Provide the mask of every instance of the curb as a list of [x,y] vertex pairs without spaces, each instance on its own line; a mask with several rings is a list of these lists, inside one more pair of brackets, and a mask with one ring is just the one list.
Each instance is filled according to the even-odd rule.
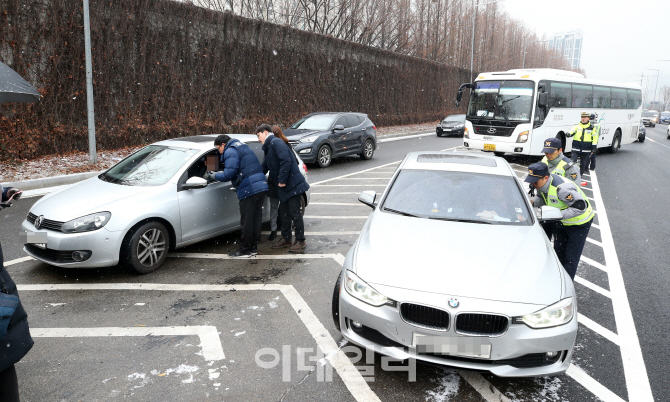
[[[88,172],[42,178],[15,182],[8,182],[2,183],[2,187],[15,187],[24,190],[33,190],[72,184],[76,183],[100,174],[105,171],[97,171],[93,172]],[[409,136],[420,134],[426,134],[430,131],[416,131],[405,133],[400,133],[384,135],[379,135],[377,140]]]
[[98,175],[104,171],[96,171],[94,172],[88,172],[65,175],[42,178],[15,182],[2,183],[2,187],[15,187],[24,190],[31,190],[73,184]]

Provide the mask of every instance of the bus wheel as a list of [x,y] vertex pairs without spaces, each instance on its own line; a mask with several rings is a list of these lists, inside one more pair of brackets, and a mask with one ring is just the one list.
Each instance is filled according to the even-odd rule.
[[615,135],[612,144],[609,149],[612,154],[615,154],[618,150],[620,147],[620,139],[621,135],[619,130],[618,129],[615,133]]

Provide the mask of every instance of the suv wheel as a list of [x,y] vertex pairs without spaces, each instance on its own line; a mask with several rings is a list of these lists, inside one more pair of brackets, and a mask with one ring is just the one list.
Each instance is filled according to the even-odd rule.
[[331,149],[327,144],[326,146],[325,144],[320,146],[317,153],[317,163],[319,167],[324,168],[328,167],[331,163],[332,159],[332,153]]
[[374,153],[374,144],[372,140],[371,139],[367,139],[364,144],[362,153],[360,155],[363,160],[370,160],[372,157]]

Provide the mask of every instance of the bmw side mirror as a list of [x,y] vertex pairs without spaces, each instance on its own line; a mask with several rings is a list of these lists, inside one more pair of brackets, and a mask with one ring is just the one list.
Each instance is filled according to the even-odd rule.
[[358,199],[359,201],[368,206],[374,209],[377,205],[375,201],[376,197],[376,192],[374,191],[363,191],[360,195]]
[[197,189],[206,187],[208,185],[207,180],[201,177],[194,176],[194,177],[189,178],[183,186],[182,188],[185,190]]
[[342,125],[335,125],[333,129],[333,130],[338,131],[344,130],[344,126]]
[[555,207],[545,205],[540,208],[538,219],[542,221],[547,221],[564,219],[562,213],[560,209]]

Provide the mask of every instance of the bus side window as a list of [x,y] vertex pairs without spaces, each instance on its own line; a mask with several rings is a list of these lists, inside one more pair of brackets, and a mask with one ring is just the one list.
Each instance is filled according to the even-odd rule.
[[556,107],[567,108],[571,107],[572,99],[571,100],[572,89],[572,85],[568,83],[554,82],[550,82],[549,89],[550,87],[549,96],[549,107]]

